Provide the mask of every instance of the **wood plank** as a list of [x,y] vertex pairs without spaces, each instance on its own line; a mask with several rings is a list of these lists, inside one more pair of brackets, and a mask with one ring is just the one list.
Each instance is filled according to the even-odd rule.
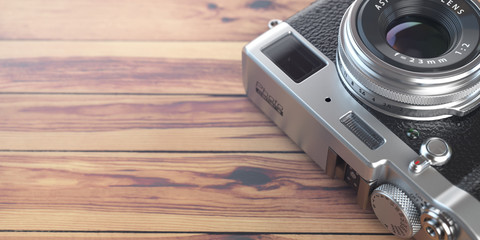
[[[192,59],[119,58],[103,57],[92,58],[72,57],[70,58],[44,58],[0,60],[0,87],[3,93],[9,92],[34,93],[134,93],[141,93],[145,94],[156,93],[181,94],[242,94],[246,93],[242,84],[241,61]],[[237,54],[241,54],[240,48]]]
[[229,1],[207,0],[186,0],[166,1],[144,0],[133,1],[125,0],[114,0],[97,1],[93,0],[75,1],[52,0],[47,4],[40,0],[31,0],[15,1],[1,0],[0,5],[2,12],[0,19],[0,39],[5,40],[149,40],[182,40],[186,41],[205,40],[221,41],[226,40],[250,40],[266,30],[268,21],[273,18],[285,19],[310,4],[312,0],[283,0],[273,1],[249,0]]
[[242,48],[249,42],[243,41],[239,42],[235,41],[222,42],[216,41],[209,42],[201,41],[177,42],[168,42],[164,41],[160,42],[130,41],[38,41],[0,41],[0,59],[40,58],[45,61],[49,58],[89,57],[128,58],[153,58],[186,59],[225,60],[231,60],[240,61]]
[[245,97],[190,95],[103,95],[89,94],[85,95],[67,94],[2,94],[0,98],[0,131],[27,132],[98,132],[114,130],[155,129],[176,129],[217,128],[276,127],[251,101]]
[[0,230],[19,231],[143,231],[166,232],[203,232],[334,233],[385,233],[386,231],[370,211],[361,210],[356,204],[353,191],[342,182],[330,179],[311,161],[303,154],[193,154],[85,153],[3,153],[0,159]]
[[0,139],[2,143],[0,150],[15,151],[124,151],[281,151],[299,151],[298,147],[275,126],[245,97],[174,96],[100,95],[20,95],[0,95]]
[[399,240],[395,237],[386,235],[328,235],[312,234],[308,235],[280,234],[282,235],[265,234],[261,235],[235,234],[173,234],[141,233],[90,233],[0,233],[0,238],[6,240],[41,239],[57,240],[69,238],[73,240],[100,239],[121,239],[125,240],[148,239],[170,239],[209,240],[289,240],[336,240],[340,239],[345,240]]

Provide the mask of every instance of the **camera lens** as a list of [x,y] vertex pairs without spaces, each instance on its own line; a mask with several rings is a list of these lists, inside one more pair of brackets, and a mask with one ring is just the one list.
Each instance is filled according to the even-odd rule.
[[419,58],[433,58],[438,57],[447,52],[450,46],[450,34],[444,26],[435,20],[418,16],[407,16],[402,17],[395,20],[387,27],[386,39],[388,44],[397,51],[408,56]]
[[337,58],[337,69],[344,85],[357,99],[369,107],[382,113],[399,118],[422,120],[440,119],[452,116],[465,116],[480,106],[480,3],[475,0],[454,0],[450,1],[428,0],[382,1],[376,0],[353,1],[353,3],[344,16],[340,25]]

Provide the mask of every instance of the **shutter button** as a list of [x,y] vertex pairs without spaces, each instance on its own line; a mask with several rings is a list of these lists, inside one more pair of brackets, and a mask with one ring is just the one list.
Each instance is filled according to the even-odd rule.
[[435,156],[439,156],[440,157],[445,155],[448,151],[448,146],[446,142],[444,140],[440,139],[431,139],[426,145],[427,152]]
[[420,151],[420,157],[410,163],[409,167],[412,172],[417,173],[421,173],[425,169],[432,165],[435,166],[441,166],[447,163],[451,158],[452,154],[452,150],[448,143],[444,139],[433,137],[435,138],[430,138],[425,141],[422,145]]

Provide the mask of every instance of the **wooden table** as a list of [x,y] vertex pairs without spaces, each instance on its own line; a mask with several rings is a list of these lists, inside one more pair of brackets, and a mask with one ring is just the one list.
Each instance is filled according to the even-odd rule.
[[0,7],[0,205],[0,239],[87,239],[103,237],[113,239],[394,239],[379,223],[371,211],[361,210],[355,203],[353,191],[340,181],[330,179],[245,97],[241,79],[241,47],[266,30],[268,19],[284,19],[310,4],[310,0],[253,1],[185,0],[166,1],[142,0],[87,0],[79,1],[57,0],[0,0]]

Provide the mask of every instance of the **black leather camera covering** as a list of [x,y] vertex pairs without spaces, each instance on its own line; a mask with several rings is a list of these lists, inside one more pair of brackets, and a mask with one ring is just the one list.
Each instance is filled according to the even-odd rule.
[[335,58],[338,41],[338,30],[343,16],[347,9],[353,2],[353,0],[320,0],[313,3],[308,7],[291,17],[285,21],[330,59],[335,62]]
[[[441,120],[433,121],[414,121],[399,119],[385,115],[369,108],[364,105],[369,111],[415,151],[418,152],[423,141],[431,137],[438,137],[447,141],[453,149],[453,156],[449,163],[441,167],[435,167],[439,172],[452,183],[458,187],[468,192],[480,201],[480,108],[464,117],[453,117]],[[320,0],[313,3],[308,7],[290,18],[286,21],[297,31],[335,63],[338,40],[338,31],[341,20],[346,10],[354,0]],[[420,132],[420,137],[415,140],[410,139],[406,134],[408,130],[413,128]]]

